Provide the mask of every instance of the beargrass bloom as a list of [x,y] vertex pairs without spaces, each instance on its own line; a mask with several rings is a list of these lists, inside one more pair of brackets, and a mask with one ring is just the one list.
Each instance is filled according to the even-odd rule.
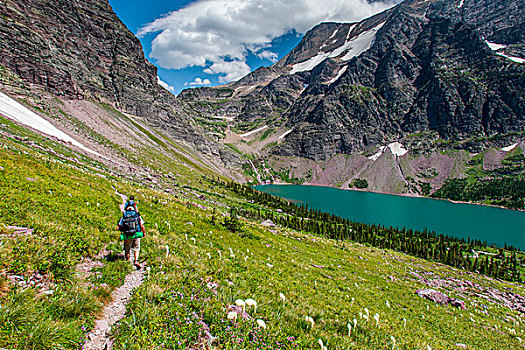
[[396,340],[394,336],[391,336],[391,340],[393,344],[392,350],[393,349],[394,349],[396,344]]
[[307,323],[308,321],[311,325],[311,327],[312,329],[315,323],[314,320],[310,317],[309,316],[305,316],[305,319]]
[[261,319],[257,319],[256,321],[257,325],[261,328],[266,329],[266,325],[264,321]]
[[257,302],[253,299],[249,298],[244,301],[246,306],[248,307],[252,307],[253,305],[254,309],[254,313],[256,313],[257,307]]
[[279,297],[283,302],[283,304],[286,300],[286,298],[284,294],[283,293],[279,293]]
[[380,315],[376,313],[374,316],[374,318],[376,322],[376,326],[378,326],[380,316],[378,316]]
[[235,304],[242,307],[243,313],[245,312],[245,308],[246,306],[245,302],[241,299],[237,299],[236,301],[235,299]]
[[234,311],[232,311],[227,314],[227,318],[231,320],[235,320],[237,317],[237,313]]

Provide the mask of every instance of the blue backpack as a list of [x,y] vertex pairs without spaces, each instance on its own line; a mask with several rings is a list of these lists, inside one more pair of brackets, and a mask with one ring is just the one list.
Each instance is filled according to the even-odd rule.
[[119,220],[120,223],[121,239],[127,239],[138,238],[143,237],[143,232],[141,232],[140,223],[141,220],[140,215],[136,210],[135,202],[128,202],[127,204],[121,220]]

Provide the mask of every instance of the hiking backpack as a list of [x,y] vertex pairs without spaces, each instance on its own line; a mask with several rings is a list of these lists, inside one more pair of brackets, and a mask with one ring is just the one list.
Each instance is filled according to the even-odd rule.
[[126,209],[123,214],[122,221],[120,227],[122,233],[127,236],[131,236],[135,234],[140,231],[140,214],[133,210],[128,210]]

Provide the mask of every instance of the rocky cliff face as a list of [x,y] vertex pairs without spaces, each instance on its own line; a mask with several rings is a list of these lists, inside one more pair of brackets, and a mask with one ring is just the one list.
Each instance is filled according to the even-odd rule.
[[89,99],[110,104],[122,111],[143,117],[153,126],[163,130],[173,138],[186,143],[192,148],[221,162],[236,163],[237,157],[229,151],[207,139],[188,114],[185,107],[170,93],[158,85],[156,68],[145,59],[140,43],[118,18],[111,8],[107,0],[3,0],[0,4],[0,64],[8,68],[27,83],[37,85],[65,100]]
[[233,92],[229,100],[220,107],[224,113],[238,121],[254,121],[293,130],[271,153],[282,156],[296,156],[323,161],[336,155],[361,153],[396,140],[405,141],[408,135],[432,131],[455,147],[475,152],[490,146],[500,147],[517,140],[525,128],[525,77],[524,30],[525,6],[522,1],[468,0],[444,0],[414,1],[410,0],[373,17],[352,24],[324,23],[313,28],[292,52],[272,67],[260,69],[257,73],[258,79],[247,76],[230,87],[243,92],[237,97]]

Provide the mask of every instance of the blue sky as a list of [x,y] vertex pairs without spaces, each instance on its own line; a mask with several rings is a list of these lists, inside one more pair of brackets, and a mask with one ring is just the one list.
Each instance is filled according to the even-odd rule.
[[269,66],[288,53],[300,40],[306,31],[317,24],[324,21],[352,22],[367,17],[384,9],[391,5],[383,3],[368,4],[365,0],[186,0],[171,1],[150,0],[109,0],[110,5],[124,23],[141,41],[145,54],[149,61],[156,65],[162,84],[177,95],[182,89],[197,86],[213,86],[237,80],[246,74],[262,65]]

